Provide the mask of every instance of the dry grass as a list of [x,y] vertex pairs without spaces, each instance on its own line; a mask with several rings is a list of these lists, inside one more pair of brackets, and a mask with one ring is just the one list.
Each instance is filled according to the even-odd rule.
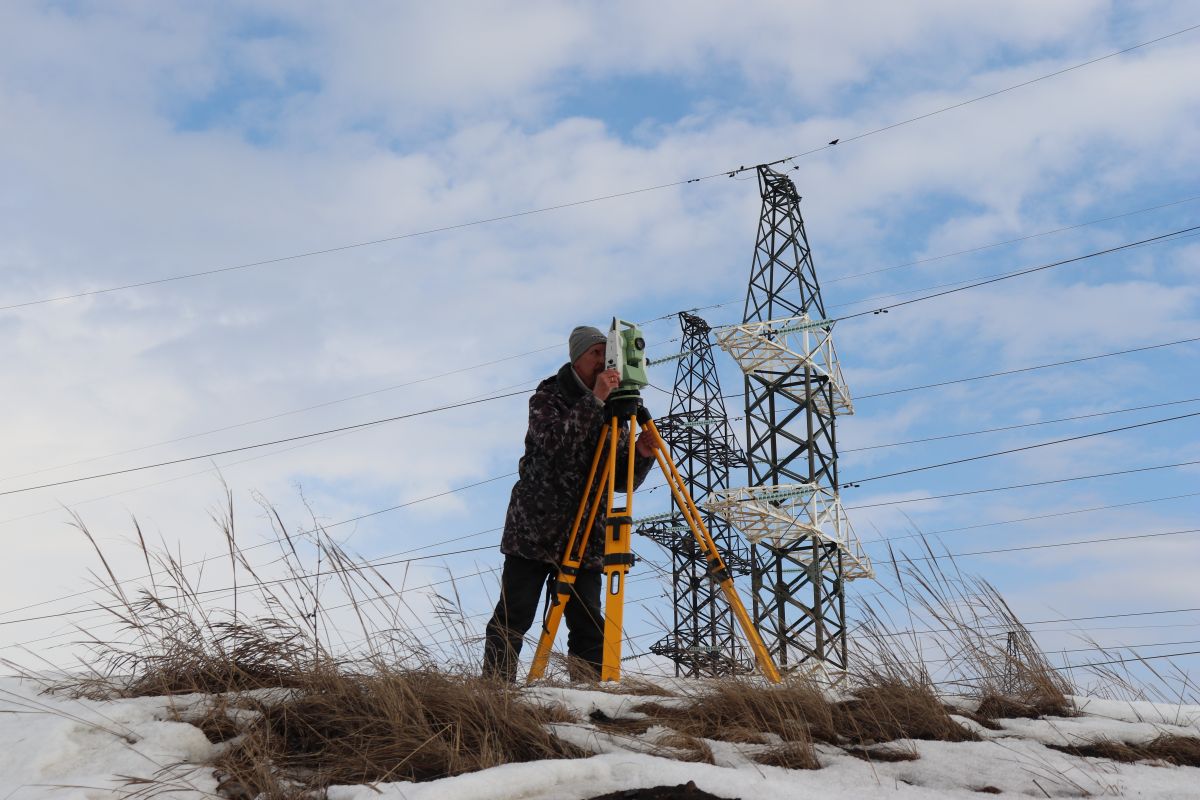
[[778,687],[768,687],[748,680],[729,678],[687,698],[685,703],[676,706],[648,703],[635,706],[633,710],[646,714],[661,724],[688,735],[724,741],[751,743],[767,743],[764,734],[773,734],[787,742],[807,742],[814,738],[826,740],[833,735],[833,721],[829,703],[818,686],[805,682],[797,682]]
[[937,553],[929,542],[924,540],[924,557],[899,556],[890,550],[894,588],[884,590],[899,607],[899,620],[880,603],[861,603],[863,621],[858,633],[856,657],[852,675],[857,684],[867,686],[898,684],[916,687],[954,689],[980,702],[979,717],[990,718],[1009,714],[1066,716],[1074,713],[1067,696],[1075,691],[1068,678],[1054,667],[997,589],[985,579],[963,574],[949,553]]
[[698,737],[677,733],[671,733],[659,739],[655,744],[661,749],[655,750],[656,754],[682,761],[697,763],[716,764],[715,757],[711,747],[706,741]]
[[765,734],[772,734],[787,742],[819,741],[831,744],[869,744],[900,739],[933,739],[945,741],[978,740],[976,736],[952,720],[936,696],[926,688],[895,683],[859,688],[849,700],[831,701],[819,687],[805,683],[773,687],[735,680],[726,680],[678,707],[649,703],[636,706],[634,710],[646,714],[658,723],[690,735],[730,742],[766,743]]
[[543,759],[580,757],[588,754],[555,738],[546,724],[571,719],[560,710],[533,705],[509,688],[492,681],[431,671],[386,671],[362,677],[340,673],[303,689],[292,699],[261,706],[261,718],[247,729],[240,744],[222,758],[217,768],[250,792],[271,794],[292,781],[310,788],[384,781],[425,781],[505,764]]
[[1136,745],[1112,740],[1102,739],[1085,744],[1061,746],[1057,745],[1048,745],[1053,749],[1072,755],[1084,757],[1104,758],[1125,763],[1144,761],[1161,762],[1177,766],[1200,767],[1200,738],[1164,734],[1147,743]]
[[833,706],[834,725],[842,740],[860,744],[869,744],[906,739],[915,739],[957,742],[979,740],[978,736],[953,720],[939,699],[929,687],[895,682],[857,688],[853,698]]
[[[475,663],[449,661],[444,652],[425,649],[416,635],[377,612],[404,604],[403,593],[319,532],[304,543],[316,546],[317,576],[302,565],[298,538],[288,533],[272,508],[265,507],[277,535],[280,557],[273,562],[285,577],[267,579],[238,545],[231,500],[215,518],[229,554],[227,573],[235,587],[218,606],[178,555],[153,552],[135,525],[141,557],[154,579],[134,592],[120,577],[81,518],[75,524],[94,547],[102,567],[97,577],[108,598],[100,605],[119,625],[119,635],[107,639],[85,636],[90,652],[77,676],[53,689],[96,699],[205,694],[210,701],[177,713],[176,717],[199,727],[211,741],[223,743],[215,766],[223,795],[233,798],[276,800],[308,796],[332,784],[429,780],[514,762],[584,756],[588,753],[555,737],[550,723],[576,721],[565,709],[534,704],[506,685],[473,676]],[[326,631],[333,628],[322,604],[332,585],[350,609],[342,615],[357,623],[370,647],[354,656],[335,655]],[[436,598],[434,616],[446,629],[458,624],[452,617],[456,596]],[[165,786],[171,773],[164,770],[158,780]]]
[[[124,633],[107,641],[88,635],[91,653],[81,674],[65,689],[83,697],[116,697],[206,694],[211,700],[178,715],[221,745],[216,766],[222,794],[234,800],[282,800],[319,795],[328,785],[430,780],[510,763],[588,755],[554,736],[553,723],[578,722],[565,709],[536,705],[508,686],[474,677],[476,656],[462,643],[469,635],[455,590],[435,599],[433,618],[461,649],[457,659],[432,651],[398,618],[405,592],[317,531],[305,540],[287,532],[275,511],[265,506],[278,541],[280,578],[267,579],[238,546],[231,500],[215,518],[220,526],[235,589],[218,607],[177,555],[152,553],[138,528],[137,538],[145,564],[156,578],[135,593],[121,580],[81,519],[75,522],[99,554],[106,609]],[[638,738],[657,725],[670,730],[655,741],[653,751],[678,760],[715,763],[709,739],[740,744],[760,763],[796,769],[819,769],[814,741],[838,746],[854,757],[875,761],[910,760],[919,756],[914,746],[877,744],[909,740],[969,741],[978,737],[953,720],[935,690],[946,684],[966,689],[979,703],[977,713],[966,715],[990,726],[990,718],[1068,713],[1070,685],[1050,664],[993,586],[975,578],[965,578],[930,551],[930,560],[898,560],[896,576],[908,628],[927,627],[937,632],[931,637],[908,637],[880,610],[868,609],[846,694],[836,697],[812,680],[795,678],[775,687],[741,676],[675,692],[639,679],[595,689],[647,696],[676,696],[672,703],[646,702],[634,707],[645,719],[592,718],[597,729]],[[1128,760],[1152,759],[1196,766],[1197,740],[1164,737],[1142,747],[1095,742]],[[357,625],[367,646],[357,651],[331,643],[330,586],[348,598],[346,616]],[[301,544],[317,553],[317,573],[301,564]]]
[[756,754],[752,758],[756,763],[790,769],[798,769],[815,770],[821,767],[811,746],[795,742],[790,742]]
[[842,749],[846,754],[865,761],[890,763],[911,761],[919,759],[919,754],[913,750],[890,747],[877,747],[873,748],[855,747],[846,747]]

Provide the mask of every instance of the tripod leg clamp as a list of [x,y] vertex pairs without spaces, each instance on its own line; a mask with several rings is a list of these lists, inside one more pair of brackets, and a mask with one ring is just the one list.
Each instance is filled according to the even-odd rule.
[[[558,604],[560,595],[568,595],[572,590],[575,578],[578,574],[578,568],[566,565],[561,565],[559,569],[559,577],[555,584],[555,594],[552,600],[552,604]],[[572,580],[566,581],[561,578],[565,575],[570,576]]]

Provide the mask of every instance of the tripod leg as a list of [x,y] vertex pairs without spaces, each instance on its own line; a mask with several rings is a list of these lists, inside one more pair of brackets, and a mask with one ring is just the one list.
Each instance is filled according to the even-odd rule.
[[[589,536],[610,478],[611,469],[608,462],[616,457],[610,452],[605,461],[599,485],[593,495],[591,491],[602,458],[608,450],[609,433],[606,428],[599,440],[558,572],[554,590],[554,598],[544,622],[527,680],[531,682],[542,677],[548,664],[550,652],[584,554]],[[580,526],[586,509],[588,513],[585,526]]]
[[687,490],[686,483],[676,467],[652,420],[646,415],[643,427],[652,433],[655,444],[655,455],[678,506],[683,513],[693,534],[706,557],[709,575],[717,581],[755,655],[759,668],[768,679],[777,684],[781,679],[777,668],[734,587],[732,576],[727,569],[695,503]]
[[618,681],[620,676],[623,629],[623,601],[626,575],[633,561],[631,550],[632,503],[635,467],[634,424],[637,416],[631,415],[630,420],[627,462],[624,466],[626,473],[626,505],[622,508],[614,508],[616,461],[619,438],[617,418],[613,417],[610,450],[610,472],[608,490],[608,513],[606,523],[604,569],[606,599],[604,618],[604,639],[601,676],[601,681]]

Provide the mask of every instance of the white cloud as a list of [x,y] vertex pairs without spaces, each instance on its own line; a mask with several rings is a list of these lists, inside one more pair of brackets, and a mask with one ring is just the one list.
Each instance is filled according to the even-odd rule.
[[[155,6],[68,14],[8,8],[0,76],[0,141],[0,259],[5,303],[377,238],[651,185],[808,148],[1041,74],[1129,41],[1107,32],[1108,8],[1096,3],[1031,4],[1018,11],[933,2],[852,15],[790,4],[687,8],[628,4],[606,14],[570,5],[360,7],[355,16],[318,7],[274,6],[287,25],[250,36],[251,20]],[[600,324],[611,313],[650,315],[742,295],[758,206],[754,183],[720,179],[551,213],[184,282],[0,315],[9,351],[0,371],[10,392],[4,476],[352,395],[559,342],[578,321]],[[1098,199],[1153,189],[1162,176],[1194,172],[1197,110],[1193,49],[1180,39],[796,163],[820,274],[855,271],[1075,220]],[[1196,315],[1195,292],[1185,280],[1193,255],[1180,249],[1164,272],[1072,273],[1006,285],[839,328],[839,347],[856,393],[1001,368],[1183,336]],[[305,519],[292,484],[300,479],[319,514],[339,519],[510,470],[519,452],[525,409],[518,399],[427,417],[228,468],[235,490],[261,489],[298,525]],[[213,450],[444,404],[550,373],[564,355],[553,351],[255,426],[47,474],[52,479]],[[992,404],[995,390],[980,384],[871,407],[841,424],[846,444],[899,439],[928,421],[971,427],[1099,395],[1131,373],[1125,364],[1069,375],[1047,375]],[[724,79],[725,70],[744,76],[749,88],[735,109],[709,104],[681,122],[662,121],[626,142],[603,120],[555,117],[556,102],[588,81],[657,74],[686,85]],[[24,549],[4,576],[6,605],[71,588],[90,559],[57,514],[3,527]],[[127,530],[126,506],[167,538],[211,552],[203,511],[215,498],[211,480],[188,479],[85,507],[105,537]],[[502,512],[503,487],[481,500],[458,496],[389,519],[397,538],[436,539],[485,527]],[[206,130],[178,130],[178,109],[247,74],[284,97],[246,106]],[[199,470],[191,465],[6,499],[5,519]],[[961,268],[956,261],[826,290],[827,302],[936,280]],[[1022,465],[1049,475],[1092,460],[1117,463],[1129,451],[1089,446]],[[1112,241],[1113,235],[1087,232],[1021,248],[1022,258]],[[245,141],[242,126],[265,124],[277,136],[266,145]],[[318,88],[285,94],[296,73],[313,73]],[[714,313],[724,322],[740,313],[736,304]]]

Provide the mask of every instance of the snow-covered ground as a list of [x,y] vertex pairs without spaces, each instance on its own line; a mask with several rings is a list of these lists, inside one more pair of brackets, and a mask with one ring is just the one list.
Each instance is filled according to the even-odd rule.
[[[1103,738],[1141,744],[1163,733],[1200,737],[1200,707],[1077,698],[1081,717],[1000,721],[1004,729],[992,732],[959,717],[983,737],[981,742],[908,742],[920,756],[916,761],[867,763],[830,746],[817,745],[820,770],[790,770],[757,764],[747,754],[753,746],[711,742],[716,765],[675,761],[646,752],[663,731],[652,727],[641,735],[615,735],[596,730],[587,717],[596,709],[613,718],[635,717],[632,707],[649,699],[580,689],[540,688],[529,690],[577,711],[579,723],[555,725],[558,734],[598,754],[590,758],[517,764],[421,784],[401,783],[331,789],[330,800],[485,800],[576,800],[633,788],[694,782],[699,788],[721,797],[772,800],[901,797],[926,798],[979,798],[985,786],[1001,790],[1001,796],[1200,798],[1200,769],[1073,757],[1049,748],[1045,744],[1077,744]],[[204,766],[220,746],[211,744],[197,727],[172,720],[172,709],[187,708],[203,698],[154,698],[101,702],[42,695],[32,682],[0,678],[0,799],[61,798],[105,800],[147,787],[129,780],[162,778],[177,789],[154,794],[166,798],[201,798],[217,791],[211,768]]]

